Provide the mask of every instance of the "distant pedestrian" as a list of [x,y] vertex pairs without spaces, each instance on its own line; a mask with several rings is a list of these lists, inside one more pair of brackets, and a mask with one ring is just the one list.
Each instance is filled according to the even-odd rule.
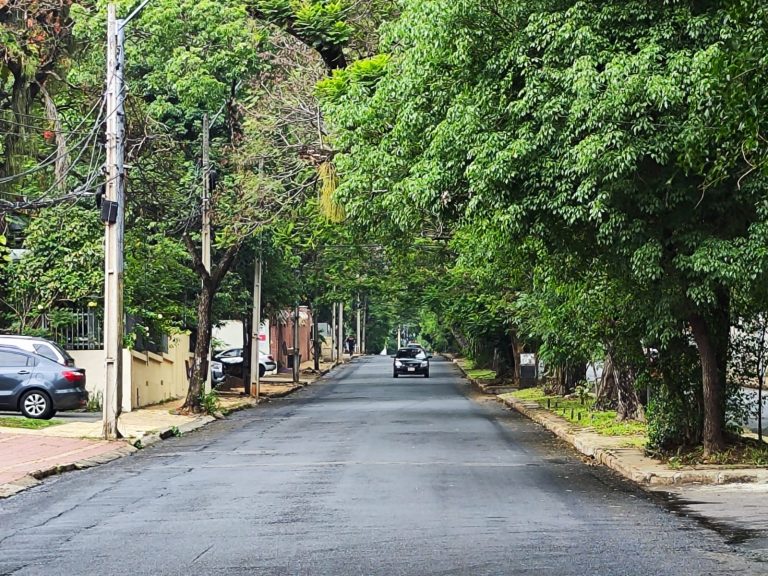
[[351,356],[354,352],[355,350],[356,338],[351,335],[347,337],[346,342],[347,353]]

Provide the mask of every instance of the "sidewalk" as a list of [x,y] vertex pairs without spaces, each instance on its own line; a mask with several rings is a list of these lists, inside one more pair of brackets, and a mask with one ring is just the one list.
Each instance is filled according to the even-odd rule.
[[[43,478],[63,472],[95,466],[127,455],[166,438],[183,434],[204,426],[217,419],[209,415],[181,415],[173,413],[184,403],[182,398],[143,408],[121,414],[119,428],[125,439],[117,441],[102,441],[102,422],[98,415],[67,413],[69,422],[40,429],[28,429],[12,427],[0,427],[0,498],[7,497],[40,483]],[[307,362],[302,368],[300,382],[294,385],[290,373],[266,377],[261,380],[260,399],[242,396],[242,388],[220,393],[219,399],[222,416],[237,410],[254,407],[261,402],[285,396],[316,381],[336,365],[326,363],[321,366],[321,371],[315,372]]]
[[448,357],[470,381],[484,392],[495,395],[500,402],[544,427],[569,444],[582,454],[611,469],[628,479],[642,486],[651,487],[669,487],[687,485],[719,485],[741,483],[768,483],[768,468],[736,468],[731,466],[703,465],[673,469],[656,459],[646,456],[643,449],[626,445],[627,441],[626,437],[601,435],[594,432],[588,427],[580,427],[542,407],[536,403],[508,396],[500,397],[499,392],[509,391],[506,386],[502,391],[493,386],[488,386],[468,376],[466,372],[454,358]]

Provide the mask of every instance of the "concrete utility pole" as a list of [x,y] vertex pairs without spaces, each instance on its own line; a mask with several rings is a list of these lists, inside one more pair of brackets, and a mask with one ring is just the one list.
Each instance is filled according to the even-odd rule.
[[298,383],[299,381],[301,357],[300,356],[300,341],[299,337],[300,325],[300,309],[298,301],[295,306],[293,332],[293,348],[294,352],[293,359],[293,365],[292,374],[294,383]]
[[260,332],[261,316],[260,312],[261,304],[261,285],[262,265],[261,258],[257,257],[254,268],[253,304],[252,315],[252,329],[251,364],[250,368],[251,372],[248,385],[245,390],[245,393],[260,398],[260,381],[259,368],[260,346]]
[[123,81],[124,67],[124,42],[123,21],[116,18],[116,6],[110,2],[108,9],[106,91],[106,164],[107,178],[101,218],[105,223],[105,280],[104,307],[105,390],[103,405],[103,435],[106,440],[121,438],[118,426],[122,403],[123,300],[123,273],[124,211],[125,207],[124,192],[124,85]]
[[401,342],[401,325],[398,325],[397,334],[397,348],[399,349],[402,347]]
[[331,363],[335,362],[337,359],[338,345],[336,341],[337,337],[337,304],[333,302],[332,307],[332,314],[331,337]]
[[338,327],[338,358],[341,363],[343,361],[344,339],[343,334],[344,322],[343,318],[344,306],[343,302],[339,302]]
[[357,297],[356,316],[356,340],[355,344],[356,348],[356,352],[359,354],[361,349],[360,347],[362,339],[361,332],[361,301],[359,292]]
[[[208,115],[204,114],[203,118],[202,133],[202,167],[203,181],[202,204],[202,260],[206,270],[210,275],[211,269],[211,240],[210,207],[211,182],[210,173],[210,128]],[[206,394],[210,393],[212,384],[210,367],[211,363],[211,351],[209,346],[207,353],[207,364],[208,368],[206,376],[204,389]]]
[[365,354],[367,350],[366,334],[367,318],[367,296],[363,300],[362,319],[362,324],[361,345],[360,349],[362,354]]

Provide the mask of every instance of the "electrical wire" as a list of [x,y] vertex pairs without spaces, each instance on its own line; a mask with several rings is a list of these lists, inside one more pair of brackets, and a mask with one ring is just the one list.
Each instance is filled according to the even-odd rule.
[[[55,163],[64,155],[69,155],[72,149],[80,147],[91,138],[92,134],[100,125],[99,119],[101,115],[101,109],[105,104],[104,99],[100,98],[78,125],[78,129],[89,119],[97,108],[100,108],[96,121],[91,129],[83,139],[73,146],[65,150],[64,154],[59,154],[58,149],[35,166],[16,174],[4,177],[0,177],[0,184],[9,183],[40,171]],[[71,139],[71,136],[65,140],[65,147]]]

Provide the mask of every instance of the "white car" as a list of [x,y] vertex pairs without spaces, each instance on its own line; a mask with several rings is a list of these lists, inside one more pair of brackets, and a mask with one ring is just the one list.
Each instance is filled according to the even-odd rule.
[[[231,375],[237,377],[242,377],[243,348],[234,348],[215,353],[211,363],[212,380],[215,384],[223,382],[226,375]],[[271,372],[277,369],[277,365],[272,355],[261,353],[259,355],[259,377],[263,377],[266,372]]]

